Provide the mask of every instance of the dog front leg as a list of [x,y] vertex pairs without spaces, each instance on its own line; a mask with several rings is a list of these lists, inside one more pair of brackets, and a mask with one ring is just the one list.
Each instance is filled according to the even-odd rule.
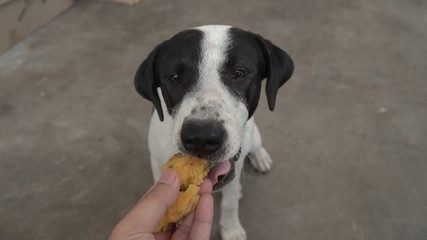
[[[222,191],[221,208],[220,224],[221,228],[221,235],[223,240],[242,240],[246,239],[246,233],[240,222],[239,217],[239,203],[241,187],[240,181],[241,180],[237,177],[230,184],[229,186]],[[235,176],[240,176],[239,174]]]
[[254,124],[253,128],[252,145],[252,149],[251,149],[249,154],[248,155],[249,161],[250,159],[251,164],[254,168],[262,173],[266,173],[269,172],[272,166],[273,162],[270,156],[263,146],[262,145],[262,139],[258,128],[256,124]]
[[158,159],[152,156],[151,157],[151,165],[153,177],[154,182],[156,182],[160,179],[161,175],[161,173],[160,169],[162,166],[162,159]]

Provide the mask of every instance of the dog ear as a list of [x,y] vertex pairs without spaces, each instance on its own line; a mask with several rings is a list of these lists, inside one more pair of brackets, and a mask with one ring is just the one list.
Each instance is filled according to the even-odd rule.
[[158,87],[160,87],[160,83],[154,74],[154,65],[156,54],[158,50],[159,46],[157,46],[142,63],[139,67],[134,78],[134,85],[138,93],[146,99],[152,102],[158,114],[160,120],[163,121],[164,118],[160,100],[157,90]]
[[258,35],[258,39],[261,45],[263,51],[265,62],[265,76],[267,79],[266,88],[266,92],[268,103],[269,108],[272,112],[275,106],[276,98],[279,88],[292,76],[294,69],[294,65],[292,60],[288,54],[284,51],[267,40]]

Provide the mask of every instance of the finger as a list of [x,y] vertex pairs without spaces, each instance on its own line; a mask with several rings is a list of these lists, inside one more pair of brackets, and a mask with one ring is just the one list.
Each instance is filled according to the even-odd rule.
[[160,231],[162,232],[158,232],[153,234],[155,239],[158,240],[170,240],[174,233],[173,231]]
[[196,209],[192,227],[190,233],[189,240],[209,240],[211,231],[213,215],[213,198],[211,194],[207,193],[203,193],[200,197],[198,205]]
[[172,238],[172,240],[187,240],[189,235],[190,234],[194,216],[194,211],[190,213],[178,227],[175,232]]
[[[193,212],[189,214],[179,226],[175,232],[172,239],[175,240],[187,240],[191,231],[192,226],[195,213],[194,210]],[[209,195],[212,191],[213,185],[211,180],[207,178],[206,177],[200,186],[199,195],[203,194],[204,193],[209,193]]]
[[212,191],[213,186],[212,182],[209,178],[205,178],[201,184],[200,186],[199,195],[200,195],[204,193],[211,193]]
[[152,233],[160,220],[165,214],[168,208],[172,206],[178,196],[179,188],[179,178],[175,170],[171,169],[167,169],[163,174],[159,181],[148,191],[134,207],[125,217],[120,224],[124,225],[130,230],[146,233]]

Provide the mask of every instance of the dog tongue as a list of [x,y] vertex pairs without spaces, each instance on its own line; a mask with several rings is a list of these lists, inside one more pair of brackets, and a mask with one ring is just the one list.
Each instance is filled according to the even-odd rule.
[[219,165],[210,170],[208,177],[212,182],[214,184],[216,184],[218,181],[218,177],[224,175],[225,175],[229,172],[231,168],[231,164],[230,161],[226,161],[219,164]]

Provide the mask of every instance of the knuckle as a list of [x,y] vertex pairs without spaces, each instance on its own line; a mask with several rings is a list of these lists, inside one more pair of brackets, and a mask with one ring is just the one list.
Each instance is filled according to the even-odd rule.
[[185,223],[181,224],[177,230],[178,230],[185,234],[186,235],[188,235],[189,234],[191,230],[191,226],[188,224],[183,224]]
[[155,188],[152,189],[152,190],[148,192],[146,196],[144,198],[147,200],[153,201],[159,203],[166,211],[168,207],[166,200],[165,202],[165,200],[163,195],[159,189]]
[[155,188],[153,189],[147,193],[146,197],[147,199],[151,199],[159,201],[162,200],[162,196],[160,195],[162,195],[158,189]]

